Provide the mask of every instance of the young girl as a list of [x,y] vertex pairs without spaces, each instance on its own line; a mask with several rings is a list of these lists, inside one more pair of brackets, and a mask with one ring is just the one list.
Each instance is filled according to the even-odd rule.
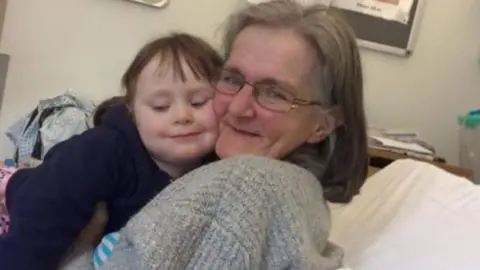
[[139,210],[174,179],[206,162],[206,158],[212,151],[218,135],[217,122],[211,103],[214,92],[209,80],[223,63],[216,51],[201,39],[185,34],[174,34],[154,41],[142,48],[123,76],[122,83],[126,91],[125,97],[118,99],[99,115],[96,127],[57,145],[47,155],[42,164],[35,168],[21,170],[13,175],[7,186],[6,192],[7,206],[11,221],[8,233],[0,238],[0,260],[3,270],[33,269],[40,270],[57,269],[61,259],[91,218],[95,207],[100,202],[106,202],[109,217],[105,233],[117,231],[124,226],[131,216]]

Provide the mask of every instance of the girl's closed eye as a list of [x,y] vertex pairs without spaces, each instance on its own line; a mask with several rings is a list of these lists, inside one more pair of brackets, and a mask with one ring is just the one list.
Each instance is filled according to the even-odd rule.
[[192,107],[199,108],[204,107],[202,106],[206,105],[211,99],[212,101],[213,95],[210,95],[205,94],[201,95],[197,95],[193,97],[190,103],[191,103]]
[[164,112],[168,111],[168,110],[170,107],[170,105],[152,105],[152,109],[157,112]]
[[193,107],[198,108],[202,107],[207,103],[209,103],[207,102],[211,100],[209,99],[206,99],[202,100],[192,101],[191,104]]

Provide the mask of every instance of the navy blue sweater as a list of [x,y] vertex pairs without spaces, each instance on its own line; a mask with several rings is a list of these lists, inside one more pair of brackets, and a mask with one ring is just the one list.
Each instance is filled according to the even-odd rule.
[[59,144],[48,153],[41,165],[35,168],[21,170],[13,176],[6,190],[7,205],[11,219],[10,229],[8,234],[0,238],[0,270],[56,270],[61,260],[80,232],[91,219],[95,205],[101,201],[107,202],[109,218],[106,233],[118,230],[125,225],[131,216],[137,212],[158,193],[170,183],[170,176],[158,168],[145,149],[135,127],[123,106],[115,106],[107,110],[103,124]]

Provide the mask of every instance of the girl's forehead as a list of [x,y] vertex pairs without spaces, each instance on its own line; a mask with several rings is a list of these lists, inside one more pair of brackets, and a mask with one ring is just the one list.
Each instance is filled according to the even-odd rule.
[[202,81],[204,80],[193,71],[191,65],[187,62],[183,56],[179,56],[176,58],[168,54],[158,54],[151,59],[144,68],[141,72],[139,76],[139,80],[144,78],[162,81],[178,81],[186,83],[190,83],[190,81]]
[[170,97],[176,95],[191,95],[197,93],[206,91],[209,92],[214,91],[209,81],[196,77],[187,65],[183,67],[184,75],[185,75],[184,80],[175,71],[173,66],[167,62],[161,63],[160,59],[152,59],[147,65],[141,73],[137,82],[136,93],[137,97],[152,98]]

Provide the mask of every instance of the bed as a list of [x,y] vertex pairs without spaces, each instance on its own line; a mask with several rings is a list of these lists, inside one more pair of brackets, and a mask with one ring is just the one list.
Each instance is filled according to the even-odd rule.
[[451,174],[433,165],[413,160],[399,160],[376,173],[368,179],[359,195],[348,205],[331,205],[333,221],[331,240],[345,248],[345,262],[355,270],[403,270],[407,269],[476,270],[480,269],[480,187],[463,178]]

